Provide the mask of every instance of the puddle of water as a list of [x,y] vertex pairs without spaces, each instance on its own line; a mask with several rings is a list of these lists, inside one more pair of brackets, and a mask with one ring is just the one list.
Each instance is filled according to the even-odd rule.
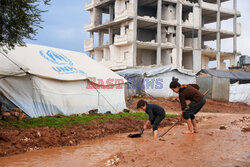
[[139,144],[142,139],[122,140],[127,137],[125,134],[120,135],[110,136],[102,139],[98,139],[93,141],[82,142],[80,145],[76,146],[56,148],[38,150],[36,151],[28,152],[24,154],[7,157],[0,158],[0,166],[13,167],[25,166],[40,167],[64,167],[68,166],[81,167],[96,166],[96,162],[106,159],[115,154],[120,152],[120,151],[125,149],[132,150]]

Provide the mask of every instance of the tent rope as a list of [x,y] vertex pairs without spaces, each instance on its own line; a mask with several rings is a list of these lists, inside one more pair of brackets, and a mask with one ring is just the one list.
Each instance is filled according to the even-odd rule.
[[30,73],[26,71],[16,63],[12,60],[6,55],[1,51],[0,52],[1,54],[10,61],[18,67],[20,67],[18,68],[24,72],[24,73],[28,74]]
[[12,75],[8,75],[6,76],[0,77],[0,80],[3,79],[14,76],[19,76],[17,75],[25,74],[25,72],[20,72],[22,73],[17,73]]
[[118,112],[114,106],[107,100],[105,96],[101,94],[99,90],[93,85],[95,84],[92,84],[92,85],[98,93],[99,94],[102,96],[103,96],[103,97],[110,106],[118,113]]

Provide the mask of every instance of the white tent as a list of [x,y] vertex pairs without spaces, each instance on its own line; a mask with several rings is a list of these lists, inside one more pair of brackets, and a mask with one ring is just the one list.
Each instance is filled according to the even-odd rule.
[[169,87],[169,86],[172,81],[172,77],[178,78],[179,80],[178,82],[181,84],[195,84],[196,82],[196,78],[195,74],[191,73],[181,70],[177,69],[173,67],[163,66],[164,67],[159,67],[149,71],[146,74],[144,80],[145,89],[146,93],[147,93],[155,97],[165,97],[178,96],[178,94],[174,93]]
[[125,93],[127,97],[133,96],[136,94],[140,94],[145,92],[150,95],[156,97],[166,97],[177,96],[177,94],[172,91],[169,87],[169,85],[172,81],[172,77],[174,77],[178,78],[180,83],[183,84],[187,84],[196,83],[196,78],[195,74],[191,73],[169,66],[161,66],[163,67],[147,68],[143,68],[129,69],[118,71],[117,73],[127,79],[128,82],[126,88],[126,92]]
[[230,84],[229,101],[230,102],[239,102],[246,103],[250,105],[250,84],[240,84],[236,83],[234,84]]
[[1,51],[0,58],[0,91],[11,101],[17,106],[22,109],[25,113],[31,117],[35,117],[53,115],[59,114],[68,115],[81,113],[85,113],[92,109],[98,109],[101,114],[107,111],[115,112],[119,112],[126,107],[124,96],[124,85],[126,81],[124,78],[111,71],[82,53],[65,50],[37,45],[29,44],[25,47],[16,47],[15,50],[9,51],[7,55]]

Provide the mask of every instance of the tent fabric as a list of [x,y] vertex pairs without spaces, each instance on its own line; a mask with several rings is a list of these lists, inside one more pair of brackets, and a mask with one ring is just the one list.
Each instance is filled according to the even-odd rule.
[[[0,77],[23,71],[14,64],[15,62],[28,72],[18,76],[12,76],[0,79],[0,92],[12,102],[26,113],[29,117],[50,116],[58,114],[68,115],[86,113],[90,110],[97,109],[100,114],[109,111],[116,113],[121,111],[126,107],[124,95],[124,84],[126,80],[93,60],[86,55],[77,52],[69,51],[48,47],[33,45],[29,45],[26,47],[21,49],[21,52],[16,52],[21,48],[17,47],[14,52],[10,52],[13,63],[3,64],[1,61],[0,72]],[[40,50],[44,50],[44,54],[48,50],[52,51],[56,53],[60,53],[61,57],[53,56],[49,57],[56,60],[65,61],[71,61],[71,65],[72,71],[57,71],[53,70],[53,67],[66,67],[65,64],[57,65],[51,62],[49,62],[40,55]],[[88,77],[96,79],[94,88],[90,83]],[[3,55],[0,55],[0,60],[6,60]],[[115,82],[104,82],[108,79]],[[69,55],[67,59],[65,55]]]
[[144,76],[146,72],[150,70],[151,69],[147,69],[139,68],[137,69],[129,69],[118,71],[116,73],[123,77],[127,79],[127,78],[140,77]]
[[116,73],[125,78],[130,78],[140,76],[145,76],[150,77],[154,76],[168,72],[176,70],[177,71],[182,74],[188,75],[191,76],[195,76],[195,74],[191,73],[178,69],[174,67],[168,66],[161,66],[163,67],[149,68],[143,68],[133,69],[129,69],[118,71]]
[[[0,71],[0,75],[11,75],[22,72],[19,68],[25,69],[25,72],[41,77],[54,79],[68,81],[81,80],[86,79],[89,77],[101,78],[106,81],[110,78],[117,80],[119,79],[126,83],[125,79],[93,60],[83,53],[43,46],[39,45],[27,44],[27,47],[17,47],[13,50],[9,51],[8,55],[7,55],[9,59],[2,55],[0,57],[1,66]],[[109,83],[103,82],[103,83],[93,80],[96,84],[107,85],[113,84],[111,82]],[[16,65],[9,60],[11,60],[17,64]]]
[[126,107],[124,97],[124,88],[120,86],[122,88],[116,89],[99,89],[100,94],[94,89],[86,89],[87,85],[87,81],[76,81],[72,82],[55,80],[50,79],[46,79],[34,76],[25,76],[21,77],[13,77],[6,79],[0,81],[0,91],[17,106],[21,109],[28,115],[31,117],[48,116],[52,116],[58,114],[69,115],[83,113],[87,113],[89,110],[96,109],[101,113],[105,113],[107,111],[111,111],[112,113],[116,113],[121,111]]
[[236,81],[240,81],[241,84],[248,83],[250,83],[250,72],[233,71],[229,71],[213,70],[209,70],[203,69],[195,75],[197,75],[197,76],[201,74],[202,73],[209,74],[209,75],[217,77],[230,78],[230,82],[233,83],[238,82]]
[[172,76],[179,78],[180,83],[184,84],[195,83],[196,83],[195,74],[186,72],[170,66],[161,66],[163,67],[148,68],[144,68],[128,69],[115,72],[128,80],[125,93],[126,97],[135,96],[133,95],[139,94],[143,94],[144,91],[149,94],[156,97],[165,97],[176,96],[173,92],[173,91],[169,89],[169,85],[172,80]]
[[246,103],[250,105],[250,84],[239,84],[235,83],[237,84],[231,84],[230,87],[229,101],[232,102],[239,102]]
[[170,71],[163,73],[150,77],[145,77],[144,80],[145,89],[146,93],[147,93],[155,97],[167,97],[178,96],[178,94],[174,93],[169,87],[169,85],[172,81],[172,77],[175,77],[179,79],[178,83],[179,82],[181,84],[195,84],[196,82],[196,76],[191,74],[188,75],[184,73],[180,73],[180,71],[178,70],[172,70],[174,71]]
[[174,67],[168,66],[161,66],[163,67],[154,68],[146,72],[146,76],[149,77],[155,76],[161,74],[173,71],[177,71],[182,74],[184,74],[190,76],[195,76],[195,74],[181,70]]
[[132,68],[134,69],[129,69],[118,71],[116,71],[116,73],[125,78],[127,81],[125,88],[125,96],[128,97],[135,96],[136,94],[140,94],[144,93],[141,91],[144,90],[144,84],[143,86],[144,81],[144,77],[146,73],[146,72],[150,70],[149,68]]

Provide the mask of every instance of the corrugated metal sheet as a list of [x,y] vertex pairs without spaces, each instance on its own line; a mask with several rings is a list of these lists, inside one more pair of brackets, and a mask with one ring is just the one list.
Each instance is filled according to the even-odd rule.
[[208,89],[210,89],[210,91],[206,96],[207,98],[215,100],[228,101],[229,101],[230,87],[230,80],[229,78],[211,77],[197,77],[197,83],[200,87],[200,91],[203,93]]
[[230,85],[230,80],[229,78],[225,78],[213,77],[212,80],[212,99],[215,100],[229,101]]
[[212,97],[212,77],[197,77],[196,79],[196,83],[200,86],[200,90],[202,94],[203,93],[207,90],[209,89],[210,91],[206,96],[206,97],[211,99]]

